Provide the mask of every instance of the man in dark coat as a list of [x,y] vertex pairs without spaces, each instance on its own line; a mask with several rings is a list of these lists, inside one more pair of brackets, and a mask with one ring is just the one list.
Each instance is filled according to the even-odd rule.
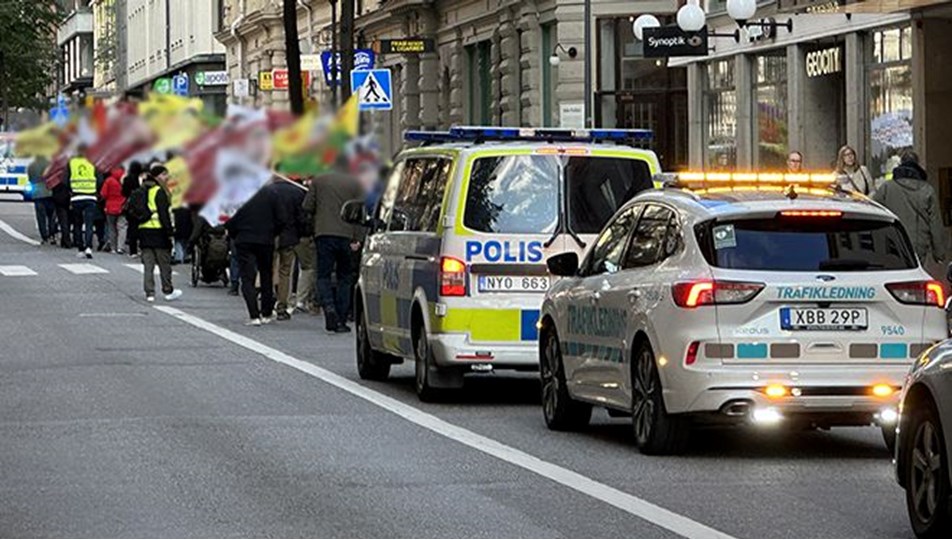
[[[225,225],[230,237],[234,239],[237,252],[242,295],[245,300],[250,319],[246,325],[251,326],[259,326],[272,322],[274,305],[273,269],[275,238],[283,231],[288,220],[281,205],[274,184],[268,184],[262,188],[249,200],[245,203]],[[260,304],[255,286],[256,278],[260,279]]]

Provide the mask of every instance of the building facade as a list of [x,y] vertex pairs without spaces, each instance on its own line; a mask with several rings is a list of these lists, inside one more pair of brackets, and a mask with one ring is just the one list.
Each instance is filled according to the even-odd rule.
[[93,41],[94,19],[89,0],[65,0],[60,3],[64,18],[57,29],[56,41],[61,53],[61,60],[58,76],[57,91],[69,95],[83,95],[93,84],[94,62],[94,48]]
[[126,77],[125,62],[126,56],[125,9],[127,0],[90,0],[90,7],[93,13],[93,38],[94,58],[93,89],[96,95],[105,97],[121,95],[126,87]]
[[[218,76],[225,68],[225,48],[213,37],[221,21],[217,0],[194,1],[190,0],[125,0],[126,40],[125,69],[126,93],[140,96],[149,91],[173,91],[170,80],[175,76],[188,81],[181,89],[184,95],[201,98],[213,110],[223,114],[226,105],[227,93],[227,80],[222,85],[222,77]],[[207,80],[214,80],[214,84],[200,84]],[[212,72],[216,77],[205,77]]]

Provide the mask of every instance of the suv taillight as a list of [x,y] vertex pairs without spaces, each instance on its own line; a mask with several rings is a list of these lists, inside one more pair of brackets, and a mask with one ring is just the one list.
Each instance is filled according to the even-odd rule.
[[450,257],[444,257],[441,259],[440,282],[440,295],[445,297],[466,296],[466,264],[458,259]]
[[689,282],[673,284],[673,298],[676,305],[685,308],[693,308],[705,305],[730,304],[741,304],[752,300],[764,287],[764,283],[708,280]]
[[918,281],[885,284],[887,290],[901,303],[906,304],[929,305],[936,306],[941,308],[945,306],[945,295],[942,286],[939,282],[931,280]]

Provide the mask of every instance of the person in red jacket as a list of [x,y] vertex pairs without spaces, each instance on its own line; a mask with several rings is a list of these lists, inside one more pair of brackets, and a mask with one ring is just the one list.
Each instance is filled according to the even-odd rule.
[[121,232],[124,237],[127,225],[123,210],[126,200],[122,188],[122,180],[124,173],[123,168],[114,168],[104,183],[99,194],[104,203],[104,211],[107,221],[108,246],[117,254],[123,254],[122,245],[119,241]]

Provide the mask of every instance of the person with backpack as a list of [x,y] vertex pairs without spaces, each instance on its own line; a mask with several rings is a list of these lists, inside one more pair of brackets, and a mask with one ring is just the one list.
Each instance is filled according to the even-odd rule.
[[911,151],[903,153],[899,166],[895,167],[892,172],[893,180],[885,182],[872,196],[873,200],[883,205],[897,216],[908,234],[924,268],[934,275],[941,274],[936,266],[944,260],[946,253],[946,238],[934,189],[927,181],[927,172],[920,166],[918,155]]
[[174,301],[182,296],[182,291],[173,287],[172,277],[171,254],[173,229],[171,219],[170,202],[167,190],[151,172],[146,172],[140,188],[133,192],[127,204],[127,216],[131,224],[136,225],[144,273],[144,288],[147,302],[155,302],[155,266],[159,268],[162,291],[167,301]]

